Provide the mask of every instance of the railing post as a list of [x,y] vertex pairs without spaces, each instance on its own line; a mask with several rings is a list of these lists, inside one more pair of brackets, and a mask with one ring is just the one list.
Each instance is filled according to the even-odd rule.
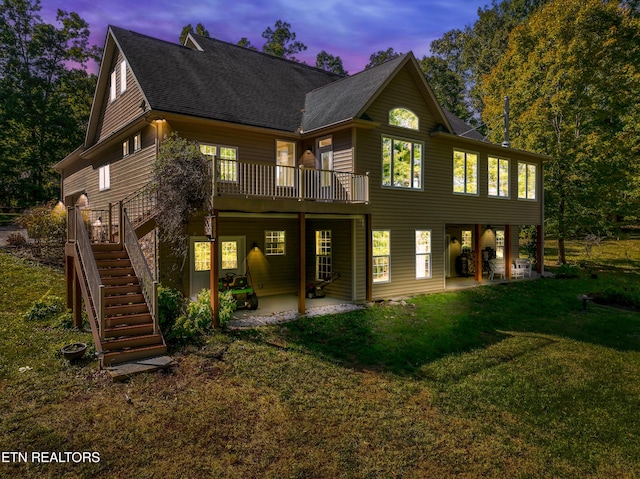
[[298,172],[298,201],[303,201],[304,199],[305,192],[304,181],[304,165],[299,165]]
[[108,204],[108,229],[107,238],[108,242],[112,242],[113,237],[112,226],[112,220],[113,222],[112,213],[112,204],[110,201]]
[[118,201],[118,213],[119,219],[118,226],[119,244],[122,245],[124,240],[124,231],[123,210],[123,205],[122,201]]
[[99,288],[98,308],[99,330],[100,339],[104,341],[105,339],[105,330],[106,326],[105,322],[105,285],[101,284]]
[[365,185],[364,200],[367,205],[369,202],[369,172],[367,171],[365,175]]
[[159,284],[158,281],[153,281],[153,291],[152,308],[153,328],[154,334],[158,334],[160,332],[159,330],[158,305],[158,288]]

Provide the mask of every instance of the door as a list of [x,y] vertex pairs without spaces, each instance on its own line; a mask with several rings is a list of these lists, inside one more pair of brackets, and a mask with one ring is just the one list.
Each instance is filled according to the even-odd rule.
[[[208,289],[210,285],[210,243],[206,237],[191,237],[190,242],[190,298],[194,300],[202,289]],[[245,247],[246,241],[244,236],[223,236],[218,238],[219,270],[219,276],[223,277],[227,274],[244,275],[246,264],[245,262],[246,254]]]

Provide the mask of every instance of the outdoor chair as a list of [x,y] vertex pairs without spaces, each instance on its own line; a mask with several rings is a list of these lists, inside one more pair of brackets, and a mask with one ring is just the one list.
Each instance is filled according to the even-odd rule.
[[530,259],[524,258],[517,258],[515,261],[515,266],[514,270],[516,273],[518,275],[513,277],[531,277],[532,273],[532,264]]
[[489,262],[489,280],[493,280],[496,274],[500,275],[501,279],[505,279],[505,265],[504,261],[500,261],[496,259],[490,259]]

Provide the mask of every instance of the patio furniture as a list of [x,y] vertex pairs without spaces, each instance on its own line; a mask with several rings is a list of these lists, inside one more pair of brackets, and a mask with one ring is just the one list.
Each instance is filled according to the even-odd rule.
[[505,279],[505,265],[504,261],[502,261],[495,259],[490,259],[489,262],[489,280],[493,280],[496,274],[500,275],[501,279]]
[[514,274],[513,277],[531,277],[532,273],[532,264],[530,259],[526,258],[516,258],[514,264],[515,266],[513,270]]

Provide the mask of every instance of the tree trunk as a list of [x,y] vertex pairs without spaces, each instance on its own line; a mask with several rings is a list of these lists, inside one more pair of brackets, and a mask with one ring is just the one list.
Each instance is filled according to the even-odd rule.
[[565,199],[562,195],[558,207],[558,264],[566,264],[565,238],[566,227],[565,224]]

